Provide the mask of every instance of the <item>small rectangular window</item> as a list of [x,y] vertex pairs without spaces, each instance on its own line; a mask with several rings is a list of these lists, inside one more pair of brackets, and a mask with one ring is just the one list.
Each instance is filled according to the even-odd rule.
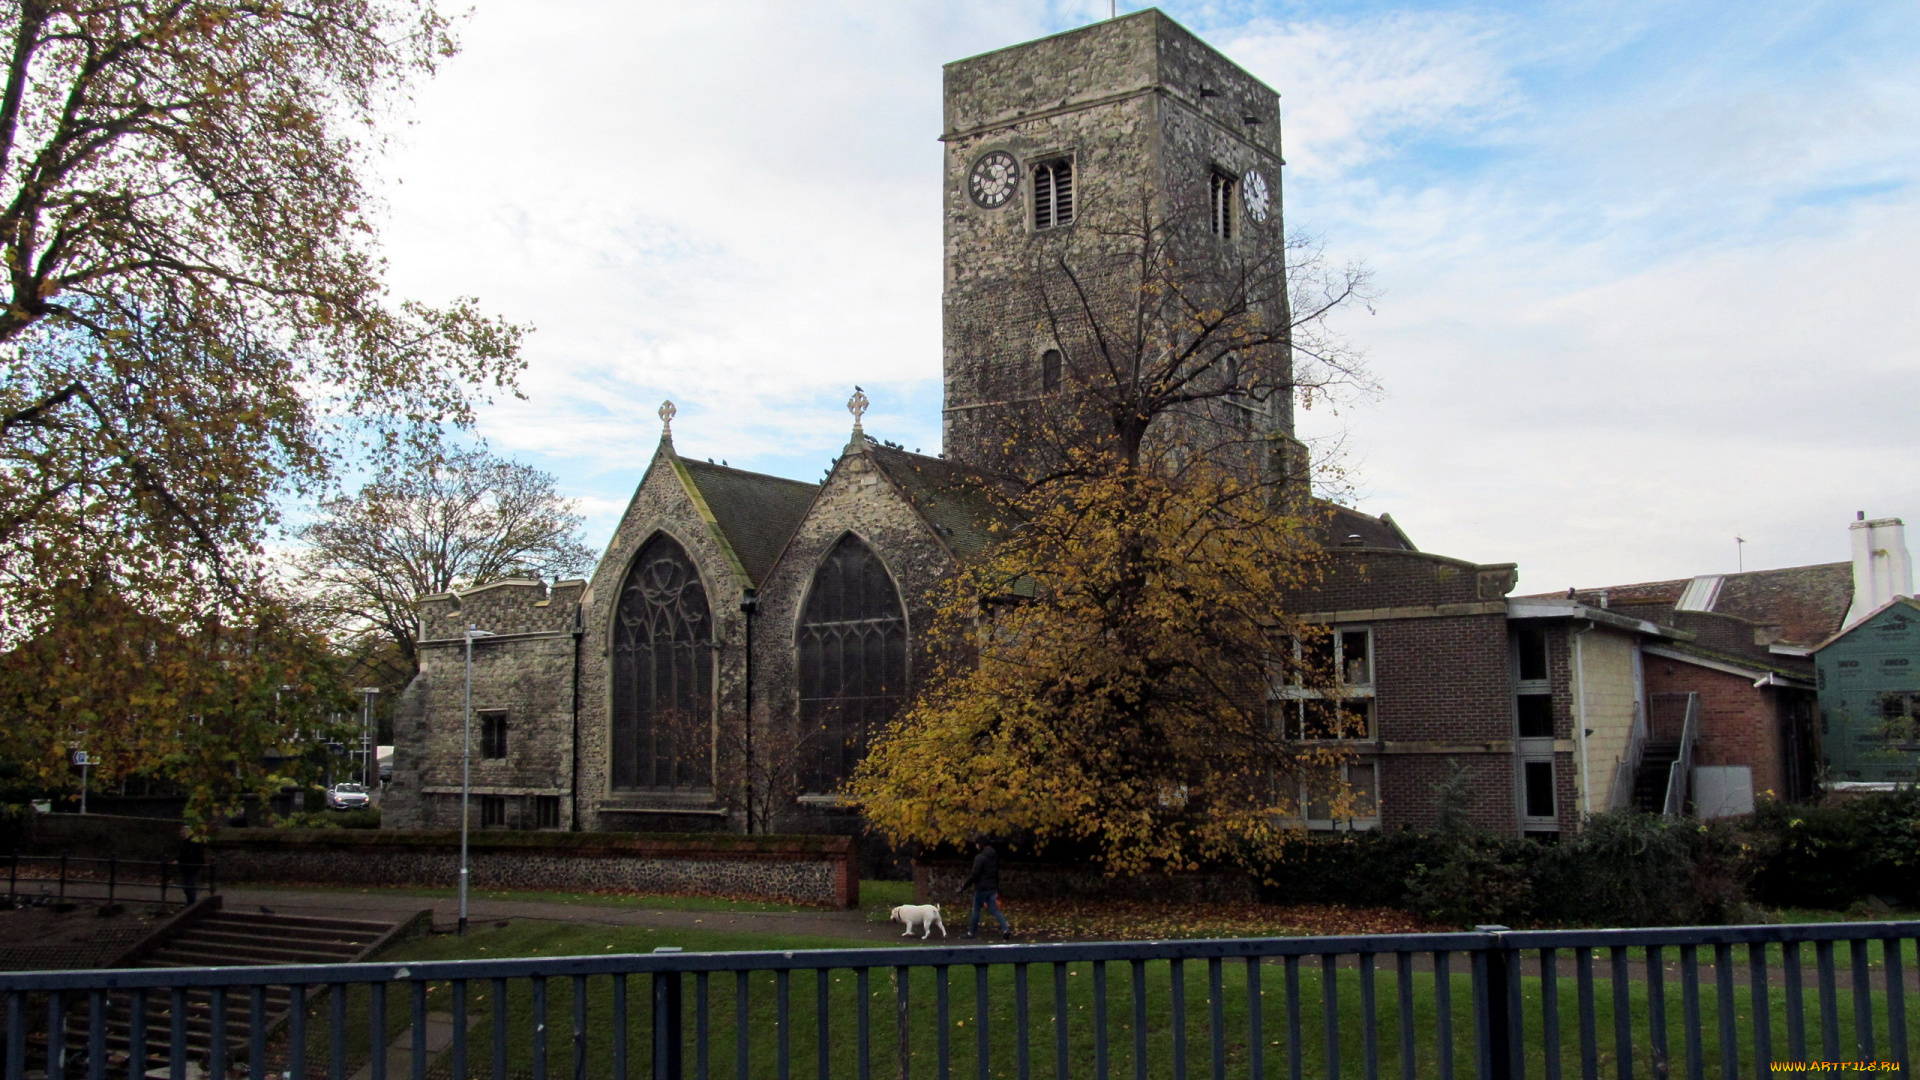
[[1551,738],[1554,734],[1552,699],[1550,695],[1525,694],[1516,697],[1518,734],[1522,738]]
[[485,710],[478,713],[481,726],[481,758],[486,759],[503,759],[507,757],[507,710]]
[[1349,686],[1368,686],[1372,684],[1371,633],[1367,630],[1342,630],[1338,639],[1342,682]]
[[1533,818],[1551,818],[1557,816],[1553,763],[1549,761],[1531,761],[1523,763],[1525,816]]
[[560,827],[560,797],[551,795],[541,795],[534,798],[535,821],[533,826],[538,829],[556,829]]
[[507,823],[507,800],[505,796],[497,795],[482,795],[480,799],[481,807],[481,827],[486,828],[505,828]]
[[1214,170],[1209,177],[1210,215],[1210,231],[1223,239],[1231,239],[1233,227],[1233,193],[1236,185],[1233,176]]
[[1070,158],[1059,158],[1037,164],[1033,171],[1034,227],[1038,230],[1070,225],[1074,219],[1073,166]]
[[1517,680],[1522,682],[1544,680],[1549,678],[1546,635],[1540,628],[1525,627],[1515,631],[1517,668]]

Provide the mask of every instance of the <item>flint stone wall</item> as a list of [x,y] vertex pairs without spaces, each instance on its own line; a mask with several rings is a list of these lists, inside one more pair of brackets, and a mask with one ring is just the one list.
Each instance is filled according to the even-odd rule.
[[[859,905],[856,848],[850,837],[771,837],[654,836],[614,838],[605,834],[487,833],[469,838],[471,884],[477,888],[616,890],[650,893],[717,894],[849,908]],[[248,830],[225,830],[213,840],[220,883],[263,882],[443,886],[458,880],[458,832],[386,830],[345,837],[334,831],[274,830],[270,837],[247,836]]]
[[[1071,864],[1017,863],[1002,861],[999,873],[1001,898],[1010,900],[1085,899],[1115,899],[1187,903],[1252,902],[1258,899],[1255,881],[1247,875],[1226,873],[1194,873],[1105,876],[1098,868]],[[916,903],[950,901],[971,870],[971,861],[915,860],[913,864]]]

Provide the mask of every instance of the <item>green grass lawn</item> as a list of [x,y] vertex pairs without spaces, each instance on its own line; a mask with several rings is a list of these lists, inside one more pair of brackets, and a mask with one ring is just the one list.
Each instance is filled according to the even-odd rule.
[[[1212,987],[1217,979],[1222,1017],[1222,1063],[1228,1076],[1251,1076],[1257,1000],[1258,1042],[1269,1075],[1283,1075],[1294,1052],[1310,1076],[1327,1076],[1335,1056],[1347,1076],[1365,1075],[1371,1025],[1379,1069],[1397,1078],[1401,1013],[1398,972],[1384,959],[1371,988],[1376,1010],[1369,1026],[1360,971],[1345,966],[1333,974],[1337,1040],[1325,1040],[1328,997],[1320,962],[1309,957],[1290,974],[1284,962],[1262,962],[1258,995],[1249,994],[1249,968],[1242,962],[1108,963],[1101,995],[1094,964],[1034,965],[1024,973],[1031,1075],[1054,1078],[1056,1024],[1066,1022],[1068,1072],[1085,1076],[1096,1061],[1094,1029],[1103,1009],[1111,1074],[1133,1075],[1136,1046],[1144,1046],[1149,1076],[1172,1077],[1177,1031],[1185,1034],[1186,1076],[1211,1076]],[[820,1001],[826,1001],[825,1076],[856,1076],[861,995],[857,972],[837,970],[786,975],[787,1011],[783,1024],[779,1004],[780,977],[768,971],[746,978],[746,1023],[739,1023],[740,982],[731,974],[684,978],[687,1075],[694,1076],[703,1051],[710,1075],[737,1076],[742,1031],[750,1076],[776,1076],[783,1045],[795,1076],[816,1076],[822,1051]],[[892,967],[869,972],[866,995],[871,1057],[876,1075],[898,1077],[903,1050],[911,1076],[932,1076],[943,1043],[956,1076],[975,1076],[984,1024],[990,1075],[1017,1075],[1020,972],[1005,964],[983,971],[963,965],[944,972],[950,1007],[942,1025],[936,998],[941,972],[913,969],[903,1012]],[[835,948],[845,941],[716,932],[516,924],[403,944],[388,955],[397,960],[624,953],[675,945],[688,951]],[[612,1076],[616,1034],[611,977],[546,981],[544,1050],[537,1043],[535,988],[529,979],[506,987],[505,1051],[510,1074],[529,1077],[536,1054],[545,1054],[548,1076],[574,1076],[574,994],[584,989],[585,1076]],[[1456,1075],[1473,1075],[1475,1047],[1467,957],[1454,957],[1451,1022],[1442,1023],[1435,975],[1423,970],[1409,976],[1416,1075],[1435,1078],[1443,1033],[1450,1039]],[[651,1052],[650,977],[628,976],[627,1053],[632,1075],[643,1075]],[[1558,1036],[1563,1075],[1578,1075],[1581,1034],[1572,959],[1563,953],[1556,985],[1561,1013]],[[1636,1077],[1663,1076],[1647,1024],[1649,985],[1636,979],[1626,984]],[[1615,1074],[1614,995],[1606,957],[1598,957],[1594,985],[1597,1057],[1603,1073]],[[469,1069],[489,1069],[494,1043],[492,985],[470,985]],[[1541,1077],[1551,1041],[1539,1018],[1545,982],[1533,975],[1523,978],[1530,1076]],[[1666,980],[1666,1056],[1675,1074],[1686,1066],[1686,999],[1677,973]],[[1713,970],[1702,968],[1698,1005],[1702,1055],[1708,1071],[1718,1073],[1718,1003]],[[1741,969],[1731,998],[1740,1070],[1753,1075],[1754,1000]],[[1788,1057],[1786,997],[1775,968],[1768,1004],[1775,1059]],[[1802,947],[1808,966],[1804,1002],[1811,1057],[1821,1058],[1820,1009],[1810,947]],[[1835,993],[1843,1059],[1856,1059],[1850,981],[1842,976]],[[371,1041],[364,989],[349,1000],[358,1059]],[[405,1030],[410,1002],[396,989],[387,1005],[389,1038]],[[1883,995],[1875,994],[1875,1051],[1889,1057]],[[437,983],[427,993],[429,1011],[450,1011],[453,988]],[[1287,1037],[1289,1007],[1298,1009],[1302,1034],[1296,1047]],[[1919,994],[1909,994],[1908,1029],[1920,1032]],[[324,1066],[324,1041],[317,1032],[309,1062]],[[1136,1028],[1135,982],[1144,989]],[[451,1062],[442,1054],[433,1069],[443,1073]],[[1055,985],[1065,988],[1057,1009]]]

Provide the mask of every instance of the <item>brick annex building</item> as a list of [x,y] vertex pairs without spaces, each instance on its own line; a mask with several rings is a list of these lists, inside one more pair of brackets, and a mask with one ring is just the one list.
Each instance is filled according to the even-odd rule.
[[[763,747],[779,747],[778,731],[826,730],[806,751],[807,789],[773,823],[785,831],[859,832],[863,824],[831,795],[863,752],[865,734],[899,713],[924,669],[932,590],[989,541],[975,471],[1005,452],[1005,420],[1060,388],[1063,356],[1007,280],[1051,245],[1066,243],[1084,206],[1144,190],[1163,200],[1194,241],[1256,258],[1282,245],[1279,96],[1163,15],[1151,10],[948,65],[945,94],[944,454],[913,454],[862,431],[857,393],[851,439],[818,485],[682,458],[674,450],[668,404],[659,444],[591,581],[511,580],[420,601],[420,673],[398,705],[394,777],[383,807],[387,827],[442,828],[458,825],[468,626],[491,634],[472,642],[474,824],[485,827],[674,832],[744,828],[742,813],[715,800],[711,781],[721,745],[747,716]],[[1359,817],[1334,821],[1311,790],[1302,794],[1307,825],[1317,828],[1429,827],[1439,819],[1441,785],[1465,792],[1465,813],[1490,830],[1546,836],[1576,829],[1587,814],[1630,804],[1643,780],[1651,656],[1671,669],[1752,672],[1810,700],[1801,661],[1752,647],[1752,628],[1676,598],[1512,597],[1514,564],[1478,564],[1419,551],[1393,519],[1333,508],[1325,580],[1295,600],[1310,619],[1332,627],[1353,756],[1344,778],[1363,795]],[[1291,401],[1273,400],[1226,418],[1282,454],[1293,453]],[[1302,726],[1317,707],[1302,691],[1274,690],[1276,722]],[[1702,644],[1746,633],[1747,648]]]

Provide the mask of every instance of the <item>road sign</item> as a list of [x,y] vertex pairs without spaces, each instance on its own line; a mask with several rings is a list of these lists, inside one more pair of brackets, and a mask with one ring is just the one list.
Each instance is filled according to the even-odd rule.
[[86,750],[76,750],[73,755],[73,762],[76,766],[85,767],[98,763]]

